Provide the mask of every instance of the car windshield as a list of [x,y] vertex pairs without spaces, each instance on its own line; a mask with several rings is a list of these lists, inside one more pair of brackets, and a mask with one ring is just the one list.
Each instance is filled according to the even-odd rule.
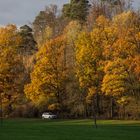
[[54,115],[50,112],[46,112],[48,113],[42,113],[45,115]]

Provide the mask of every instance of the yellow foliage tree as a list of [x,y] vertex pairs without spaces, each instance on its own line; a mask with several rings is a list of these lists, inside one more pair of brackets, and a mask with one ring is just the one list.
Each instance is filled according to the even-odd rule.
[[23,87],[21,86],[24,86],[19,83],[21,83],[24,69],[19,53],[18,55],[18,50],[21,42],[21,38],[18,33],[16,26],[12,25],[8,25],[8,26],[0,28],[0,90],[2,97],[4,105],[7,106],[7,114],[8,116],[11,112],[13,108],[13,103],[17,103],[16,102],[19,96],[22,95],[18,93],[21,93]]
[[35,105],[40,106],[40,105],[44,107],[43,110],[52,110],[52,107],[55,111],[60,109],[62,104],[62,100],[64,93],[65,86],[64,85],[66,77],[66,69],[64,63],[64,54],[65,42],[63,36],[61,36],[51,40],[42,46],[37,54],[37,61],[34,67],[34,69],[32,73],[31,74],[31,83],[25,86],[25,91],[26,97],[32,101]]

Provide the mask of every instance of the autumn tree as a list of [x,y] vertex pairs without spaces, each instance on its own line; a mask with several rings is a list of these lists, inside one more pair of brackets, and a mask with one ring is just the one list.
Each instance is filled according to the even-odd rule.
[[1,96],[3,100],[4,105],[7,109],[6,115],[10,115],[10,113],[12,113],[14,105],[18,102],[18,100],[21,96],[21,94],[20,94],[23,88],[23,85],[20,84],[23,78],[23,73],[24,69],[20,55],[18,54],[18,50],[21,43],[21,38],[18,33],[16,26],[12,25],[8,25],[8,26],[0,28],[0,68],[0,86]]
[[[110,112],[111,110],[110,115],[111,113],[110,117],[113,118],[114,114],[114,103],[118,100],[122,99],[122,97],[127,96],[129,96],[129,91],[130,85],[129,80],[129,76],[126,70],[127,69],[128,69],[124,62],[125,61],[121,59],[117,59],[117,60],[109,62],[108,63],[105,67],[104,71],[105,73],[105,75],[103,79],[102,87],[102,91],[107,95],[111,97],[111,107]],[[122,103],[121,101],[120,103]]]
[[[103,59],[102,52],[102,47],[100,44],[101,39],[98,33],[98,36],[96,28],[94,31],[89,34],[90,33],[81,33],[78,39],[76,47],[76,60],[77,66],[76,64],[77,70],[77,75],[79,79],[80,85],[83,89],[84,88],[87,94],[87,99],[86,97],[87,103],[93,104],[94,112],[95,126],[96,124],[96,116],[99,112],[99,94],[101,93],[100,88],[100,83],[102,79],[102,57]],[[90,98],[90,103],[89,101]]]
[[[139,46],[138,44],[139,40],[137,37],[139,31],[138,27],[139,28],[137,23],[139,20],[136,14],[130,11],[128,11],[114,17],[112,25],[111,29],[112,28],[116,27],[116,34],[117,38],[114,43],[114,44],[110,46],[110,50],[113,50],[113,54],[112,52],[108,50],[108,53],[109,51],[113,60],[114,58],[114,60],[119,57],[119,58],[124,59],[127,66],[129,66],[129,69],[128,67],[127,71],[131,78],[130,79],[134,82],[131,82],[131,83],[133,87],[132,89],[137,88],[133,86],[136,85],[138,78],[136,78],[136,76],[133,68],[132,68],[134,64],[135,59],[139,54]],[[132,75],[133,72],[133,77]],[[134,92],[133,89],[132,91]],[[121,20],[121,24],[120,22]]]
[[[137,98],[139,94],[139,84],[138,79],[135,72],[134,68],[136,63],[134,65],[135,58],[138,54],[137,48],[138,49],[137,43],[140,42],[136,39],[139,39],[136,37],[139,31],[138,32],[138,27],[137,25],[138,19],[136,14],[130,11],[127,12],[125,12],[114,17],[110,25],[110,27],[106,27],[105,29],[106,31],[106,35],[107,39],[104,44],[104,55],[106,59],[106,60],[105,64],[110,65],[107,63],[111,63],[113,66],[117,61],[119,57],[120,64],[123,64],[124,69],[123,73],[121,70],[121,66],[118,64],[115,65],[117,65],[119,66],[117,69],[121,71],[117,76],[117,72],[115,73],[116,77],[115,79],[114,75],[112,78],[111,74],[113,74],[113,72],[109,75],[107,76],[105,71],[105,74],[103,82],[104,83],[109,84],[107,87],[108,89],[112,81],[112,85],[115,85],[111,87],[113,88],[117,88],[114,90],[119,90],[119,87],[115,87],[116,84],[114,83],[113,82],[117,82],[118,84],[117,86],[121,86],[126,84],[128,86],[123,86],[123,90],[125,89],[125,94],[127,93],[126,97],[135,96],[137,100]],[[127,79],[122,79],[121,80],[121,84],[118,83],[118,82],[116,78],[123,78],[122,74],[123,74],[126,73]],[[117,98],[115,97],[113,97],[113,100]],[[111,92],[112,95],[113,93],[113,91],[109,91]],[[110,81],[106,81],[107,78]],[[123,91],[120,93],[123,95]],[[130,89],[128,90],[126,92],[126,89]],[[115,68],[113,71],[115,72]],[[118,103],[122,103],[122,101]],[[111,117],[113,115],[112,113]]]
[[63,36],[61,36],[51,40],[42,46],[37,54],[37,61],[34,67],[34,69],[32,73],[31,74],[31,83],[27,84],[25,87],[25,91],[26,97],[32,101],[35,105],[39,107],[43,110],[48,110],[57,111],[62,109],[62,102],[65,95],[64,94],[64,85],[66,77],[66,69],[64,66],[64,49],[65,45],[64,41]]

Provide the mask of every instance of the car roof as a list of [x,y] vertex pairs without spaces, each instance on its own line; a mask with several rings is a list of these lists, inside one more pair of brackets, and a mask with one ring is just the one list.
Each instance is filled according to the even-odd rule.
[[43,114],[52,114],[52,112],[43,112]]

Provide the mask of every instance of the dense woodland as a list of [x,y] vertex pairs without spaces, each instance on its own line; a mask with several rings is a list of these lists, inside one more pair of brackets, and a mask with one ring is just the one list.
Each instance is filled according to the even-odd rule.
[[37,15],[31,26],[25,25],[19,28],[12,24],[0,28],[0,91],[1,107],[0,111],[3,117],[39,117],[42,112],[49,111],[53,112],[59,115],[60,118],[90,118],[93,116],[102,119],[140,119],[140,15],[139,11],[133,10],[132,3],[130,0],[71,0],[70,3],[63,5],[61,12],[56,5],[51,5],[47,7]]

